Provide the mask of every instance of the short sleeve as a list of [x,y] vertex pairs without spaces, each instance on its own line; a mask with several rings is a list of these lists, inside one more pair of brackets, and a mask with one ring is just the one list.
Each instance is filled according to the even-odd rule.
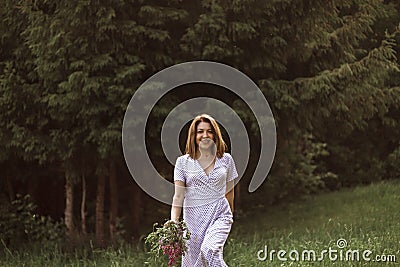
[[182,157],[178,157],[176,161],[176,162],[174,170],[174,181],[179,181],[186,182],[186,179],[184,170],[182,161]]
[[235,163],[231,155],[229,154],[227,154],[228,160],[227,166],[228,170],[227,181],[228,182],[232,181],[238,177],[238,174],[236,168]]

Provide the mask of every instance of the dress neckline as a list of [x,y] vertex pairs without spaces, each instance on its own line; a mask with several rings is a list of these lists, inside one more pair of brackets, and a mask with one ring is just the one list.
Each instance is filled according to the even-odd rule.
[[215,170],[217,166],[217,162],[219,161],[219,157],[217,156],[216,155],[214,165],[213,167],[208,174],[206,172],[204,168],[203,170],[203,168],[198,160],[199,159],[194,159],[194,160],[198,165],[201,169],[207,178],[209,178],[211,173]]

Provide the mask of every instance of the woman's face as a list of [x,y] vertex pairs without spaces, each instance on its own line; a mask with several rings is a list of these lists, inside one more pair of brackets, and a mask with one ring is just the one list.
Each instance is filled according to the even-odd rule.
[[215,140],[214,137],[214,133],[210,123],[206,122],[201,122],[197,125],[196,132],[196,142],[197,146],[201,149],[211,149],[212,145],[214,145]]

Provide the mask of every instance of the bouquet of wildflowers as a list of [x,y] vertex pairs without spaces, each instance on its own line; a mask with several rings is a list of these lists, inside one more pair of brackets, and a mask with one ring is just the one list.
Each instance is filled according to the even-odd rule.
[[150,246],[150,253],[157,258],[161,255],[165,255],[168,256],[168,267],[174,266],[179,258],[187,252],[186,241],[190,238],[190,234],[184,221],[179,222],[169,221],[161,227],[156,228],[158,223],[153,224],[153,231],[145,239],[145,243]]

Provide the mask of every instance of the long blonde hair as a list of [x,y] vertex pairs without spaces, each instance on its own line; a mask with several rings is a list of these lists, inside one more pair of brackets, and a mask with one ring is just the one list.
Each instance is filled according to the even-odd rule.
[[216,153],[217,157],[221,158],[226,150],[227,150],[227,146],[222,137],[220,129],[217,123],[214,118],[207,114],[201,114],[203,115],[196,116],[189,127],[188,134],[185,151],[185,154],[189,154],[191,158],[195,159],[196,152],[198,148],[196,142],[196,133],[197,127],[200,122],[205,122],[210,123],[214,136],[214,140],[216,147]]

